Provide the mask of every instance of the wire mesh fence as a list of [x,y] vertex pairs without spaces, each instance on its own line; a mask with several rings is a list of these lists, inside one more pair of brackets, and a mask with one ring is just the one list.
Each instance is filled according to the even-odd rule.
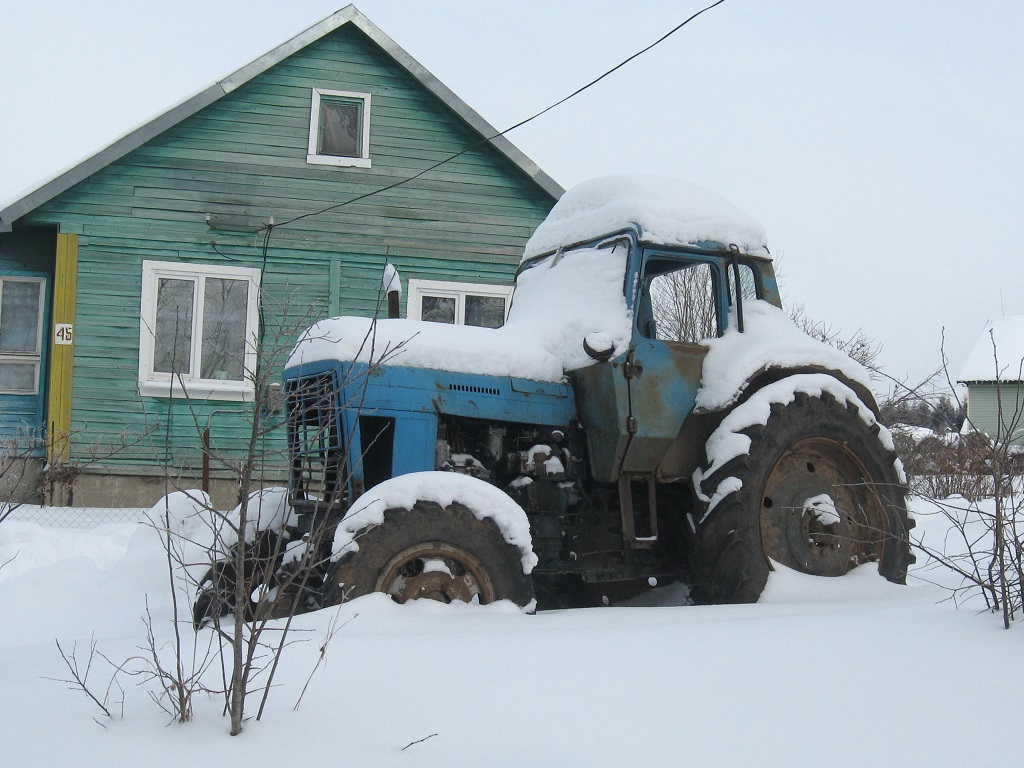
[[114,523],[135,523],[142,520],[149,508],[106,508],[45,506],[22,504],[6,509],[0,504],[0,519],[24,521],[55,528],[68,528],[87,529]]

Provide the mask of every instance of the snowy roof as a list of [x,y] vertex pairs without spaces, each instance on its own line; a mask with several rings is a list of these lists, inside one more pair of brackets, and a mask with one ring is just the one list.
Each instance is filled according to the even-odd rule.
[[[967,357],[958,379],[959,382],[1005,381],[1024,381],[1024,316],[1014,316],[990,321]],[[998,358],[998,372],[996,365]]]
[[758,221],[716,193],[698,185],[665,177],[638,175],[617,175],[598,178],[577,185],[564,194],[528,242],[523,259],[529,259],[564,246],[575,244],[636,225],[640,226],[644,241],[666,245],[688,245],[707,242],[734,244],[747,253],[767,254],[765,229]]
[[288,57],[346,24],[354,25],[478,133],[487,138],[492,145],[543,189],[557,199],[564,190],[538,166],[366,17],[353,5],[348,5],[247,65],[190,97],[148,122],[132,130],[101,151],[64,170],[13,201],[0,200],[0,232],[9,231],[14,221],[35,209],[189,117],[250,81]]

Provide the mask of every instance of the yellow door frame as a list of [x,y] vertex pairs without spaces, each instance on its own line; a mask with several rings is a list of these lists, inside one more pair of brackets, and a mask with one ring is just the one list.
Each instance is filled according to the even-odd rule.
[[47,459],[50,464],[65,462],[70,458],[72,427],[72,380],[78,257],[78,234],[58,234],[57,238],[53,298],[52,329],[50,333],[51,347],[49,361],[47,425]]

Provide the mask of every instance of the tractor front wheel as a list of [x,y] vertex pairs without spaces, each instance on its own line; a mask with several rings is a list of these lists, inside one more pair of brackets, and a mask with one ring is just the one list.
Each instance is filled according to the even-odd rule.
[[522,607],[528,606],[535,598],[531,578],[523,572],[521,550],[505,541],[493,519],[479,519],[466,507],[456,502],[444,508],[432,502],[420,501],[411,509],[391,509],[385,513],[383,523],[365,529],[354,537],[359,550],[344,554],[328,578],[325,590],[325,604],[332,604],[374,592],[386,593],[398,604],[415,599],[427,599],[448,603],[457,601],[484,604],[507,599]]

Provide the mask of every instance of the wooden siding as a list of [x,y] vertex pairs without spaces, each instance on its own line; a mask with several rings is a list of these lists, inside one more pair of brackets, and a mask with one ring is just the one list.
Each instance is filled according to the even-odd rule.
[[56,228],[28,228],[5,233],[0,232],[0,269],[13,270],[22,270],[52,274],[54,269],[56,244]]
[[[1002,440],[1010,430],[1014,433],[1013,442],[1024,445],[1024,384],[1016,382],[1007,382],[1000,385],[993,383],[970,383],[968,393],[968,415],[975,428]],[[1002,415],[1002,424],[1000,425],[1000,411]]]
[[[146,437],[102,463],[199,468],[199,431],[210,426],[214,453],[235,460],[243,455],[247,404],[139,398],[137,386],[142,262],[147,259],[261,268],[267,320],[264,336],[286,351],[301,328],[328,313],[372,314],[384,260],[395,262],[404,277],[508,284],[528,237],[555,201],[499,152],[485,144],[403,186],[273,230],[264,261],[263,234],[253,231],[271,217],[278,223],[387,187],[479,142],[481,137],[352,25],[344,25],[26,216],[29,223],[59,223],[63,231],[80,234],[73,410],[74,456],[82,458],[92,446]],[[306,163],[312,87],[371,93],[370,134],[371,168],[347,168]],[[209,228],[205,217],[237,222],[237,231]],[[279,353],[266,362],[277,372],[283,358]],[[267,452],[280,451],[279,439],[265,442]]]

